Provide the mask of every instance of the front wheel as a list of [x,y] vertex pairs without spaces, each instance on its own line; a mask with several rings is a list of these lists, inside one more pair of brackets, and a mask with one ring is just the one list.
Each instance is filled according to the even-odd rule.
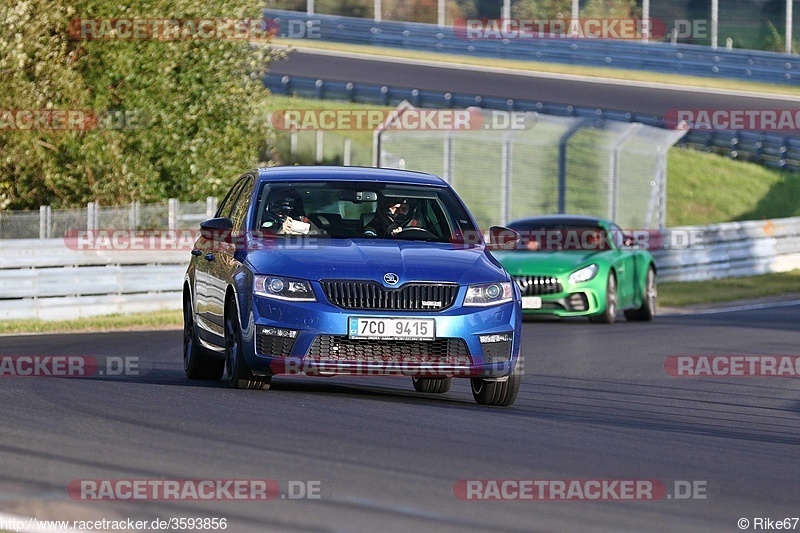
[[218,380],[223,376],[224,370],[224,360],[209,355],[203,351],[199,344],[190,297],[187,295],[184,299],[183,309],[184,321],[183,348],[183,360],[185,373],[188,378],[194,380]]
[[610,273],[607,282],[605,308],[601,314],[590,317],[590,321],[597,323],[612,324],[616,321],[617,307],[617,291],[616,280],[613,273]]
[[413,386],[417,392],[441,394],[448,392],[451,388],[453,379],[452,377],[442,378],[424,378],[412,377]]
[[652,321],[656,313],[656,304],[657,294],[656,275],[652,265],[648,270],[645,282],[645,290],[642,301],[642,305],[638,309],[626,310],[625,315],[626,319],[630,321]]
[[243,356],[241,333],[236,306],[231,302],[227,307],[225,314],[225,338],[226,356],[225,363],[226,381],[229,387],[239,389],[264,390],[269,388],[271,378],[256,376],[248,368]]
[[470,378],[471,390],[474,398],[477,403],[482,405],[501,406],[507,406],[511,405],[515,402],[520,386],[520,374],[514,372],[504,381],[497,381],[480,378]]

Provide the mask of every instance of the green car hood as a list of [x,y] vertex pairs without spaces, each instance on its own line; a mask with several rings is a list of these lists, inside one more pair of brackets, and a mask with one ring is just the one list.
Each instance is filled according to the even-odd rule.
[[511,275],[556,275],[574,271],[588,262],[595,256],[599,256],[603,252],[569,251],[540,252],[522,251],[505,251],[491,253]]

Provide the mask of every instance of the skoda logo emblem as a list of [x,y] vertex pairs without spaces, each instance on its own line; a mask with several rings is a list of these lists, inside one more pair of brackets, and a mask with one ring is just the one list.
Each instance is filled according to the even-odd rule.
[[399,279],[397,275],[393,273],[386,273],[383,278],[386,284],[390,285],[394,285],[398,283]]

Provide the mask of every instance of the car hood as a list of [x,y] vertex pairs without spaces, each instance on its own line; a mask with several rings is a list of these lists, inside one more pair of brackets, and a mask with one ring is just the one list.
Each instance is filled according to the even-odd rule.
[[506,269],[512,275],[556,275],[571,272],[589,262],[594,258],[598,259],[602,252],[590,251],[566,251],[544,252],[513,251],[493,252],[495,257]]
[[312,280],[341,279],[375,280],[383,284],[383,276],[389,272],[398,275],[398,286],[409,281],[454,282],[461,284],[507,280],[504,270],[481,246],[469,248],[455,244],[396,240],[337,239],[308,245],[276,244],[263,250],[249,252],[246,259],[256,273],[278,275]]

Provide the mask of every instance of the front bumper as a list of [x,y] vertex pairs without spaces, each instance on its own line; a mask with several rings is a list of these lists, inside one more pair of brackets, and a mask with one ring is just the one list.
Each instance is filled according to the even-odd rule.
[[[364,310],[342,309],[325,301],[307,302],[292,302],[253,296],[248,323],[242,323],[244,356],[249,366],[256,375],[295,374],[318,375],[408,375],[422,377],[504,377],[513,372],[519,358],[521,310],[520,301],[515,301],[490,307],[461,307],[466,287],[461,287],[454,306],[442,312]],[[436,339],[432,341],[351,340],[348,335],[349,318],[358,316],[371,317],[434,318]]]

